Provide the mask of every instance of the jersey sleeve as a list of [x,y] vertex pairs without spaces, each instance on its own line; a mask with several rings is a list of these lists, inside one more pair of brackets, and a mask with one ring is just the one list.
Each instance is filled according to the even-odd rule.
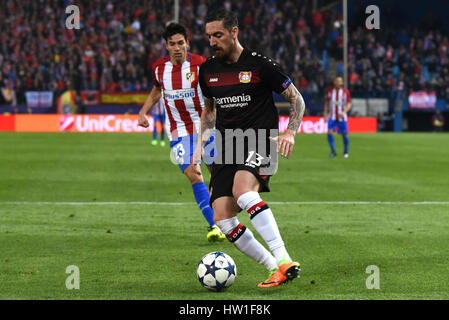
[[271,90],[279,94],[286,90],[292,82],[290,78],[279,65],[279,64],[268,58],[266,58],[261,70],[262,80],[269,84]]
[[351,95],[349,90],[347,88],[346,90],[346,96],[347,100],[346,98],[347,103],[350,103],[351,101]]
[[207,87],[205,79],[205,74],[206,64],[204,63],[202,63],[199,70],[199,83],[203,96],[210,99],[211,98],[212,98],[208,87]]
[[152,69],[152,77],[153,85],[157,87],[160,87],[160,85],[158,81],[157,80],[156,73],[157,65],[155,64],[153,64]]

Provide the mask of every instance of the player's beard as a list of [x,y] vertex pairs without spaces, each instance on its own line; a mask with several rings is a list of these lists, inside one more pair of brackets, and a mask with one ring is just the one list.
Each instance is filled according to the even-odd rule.
[[218,47],[213,47],[215,57],[220,61],[222,62],[226,62],[230,58],[231,54],[231,49],[225,50],[224,48],[220,47],[216,46]]

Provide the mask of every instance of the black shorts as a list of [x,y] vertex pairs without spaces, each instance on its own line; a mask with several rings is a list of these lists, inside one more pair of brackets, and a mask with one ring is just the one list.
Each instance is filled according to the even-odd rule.
[[237,171],[243,170],[251,172],[256,177],[259,182],[261,187],[259,192],[270,192],[269,184],[269,180],[271,176],[267,175],[259,175],[259,168],[253,168],[249,166],[242,164],[213,164],[211,177],[209,189],[210,191],[210,205],[212,208],[212,203],[217,199],[221,197],[233,197],[232,191],[234,182],[234,178]]

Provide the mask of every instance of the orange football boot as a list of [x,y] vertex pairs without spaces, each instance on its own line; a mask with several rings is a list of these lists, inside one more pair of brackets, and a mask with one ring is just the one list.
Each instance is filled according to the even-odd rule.
[[258,284],[258,287],[264,288],[269,287],[273,287],[278,286],[299,277],[300,266],[298,262],[287,262],[281,261],[278,269],[272,269],[267,280],[263,282]]

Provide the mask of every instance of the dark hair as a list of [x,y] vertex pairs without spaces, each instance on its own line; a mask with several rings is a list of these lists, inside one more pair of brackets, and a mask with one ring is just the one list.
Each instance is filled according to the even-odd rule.
[[179,34],[183,35],[186,41],[188,40],[187,37],[187,31],[185,27],[183,25],[176,23],[173,22],[166,26],[166,27],[162,35],[166,42],[172,36],[176,34]]
[[220,10],[213,12],[209,15],[208,15],[206,19],[206,23],[212,22],[215,21],[221,21],[223,22],[223,26],[229,31],[231,31],[233,27],[238,27],[238,21],[237,14],[233,12],[224,9],[220,9]]

